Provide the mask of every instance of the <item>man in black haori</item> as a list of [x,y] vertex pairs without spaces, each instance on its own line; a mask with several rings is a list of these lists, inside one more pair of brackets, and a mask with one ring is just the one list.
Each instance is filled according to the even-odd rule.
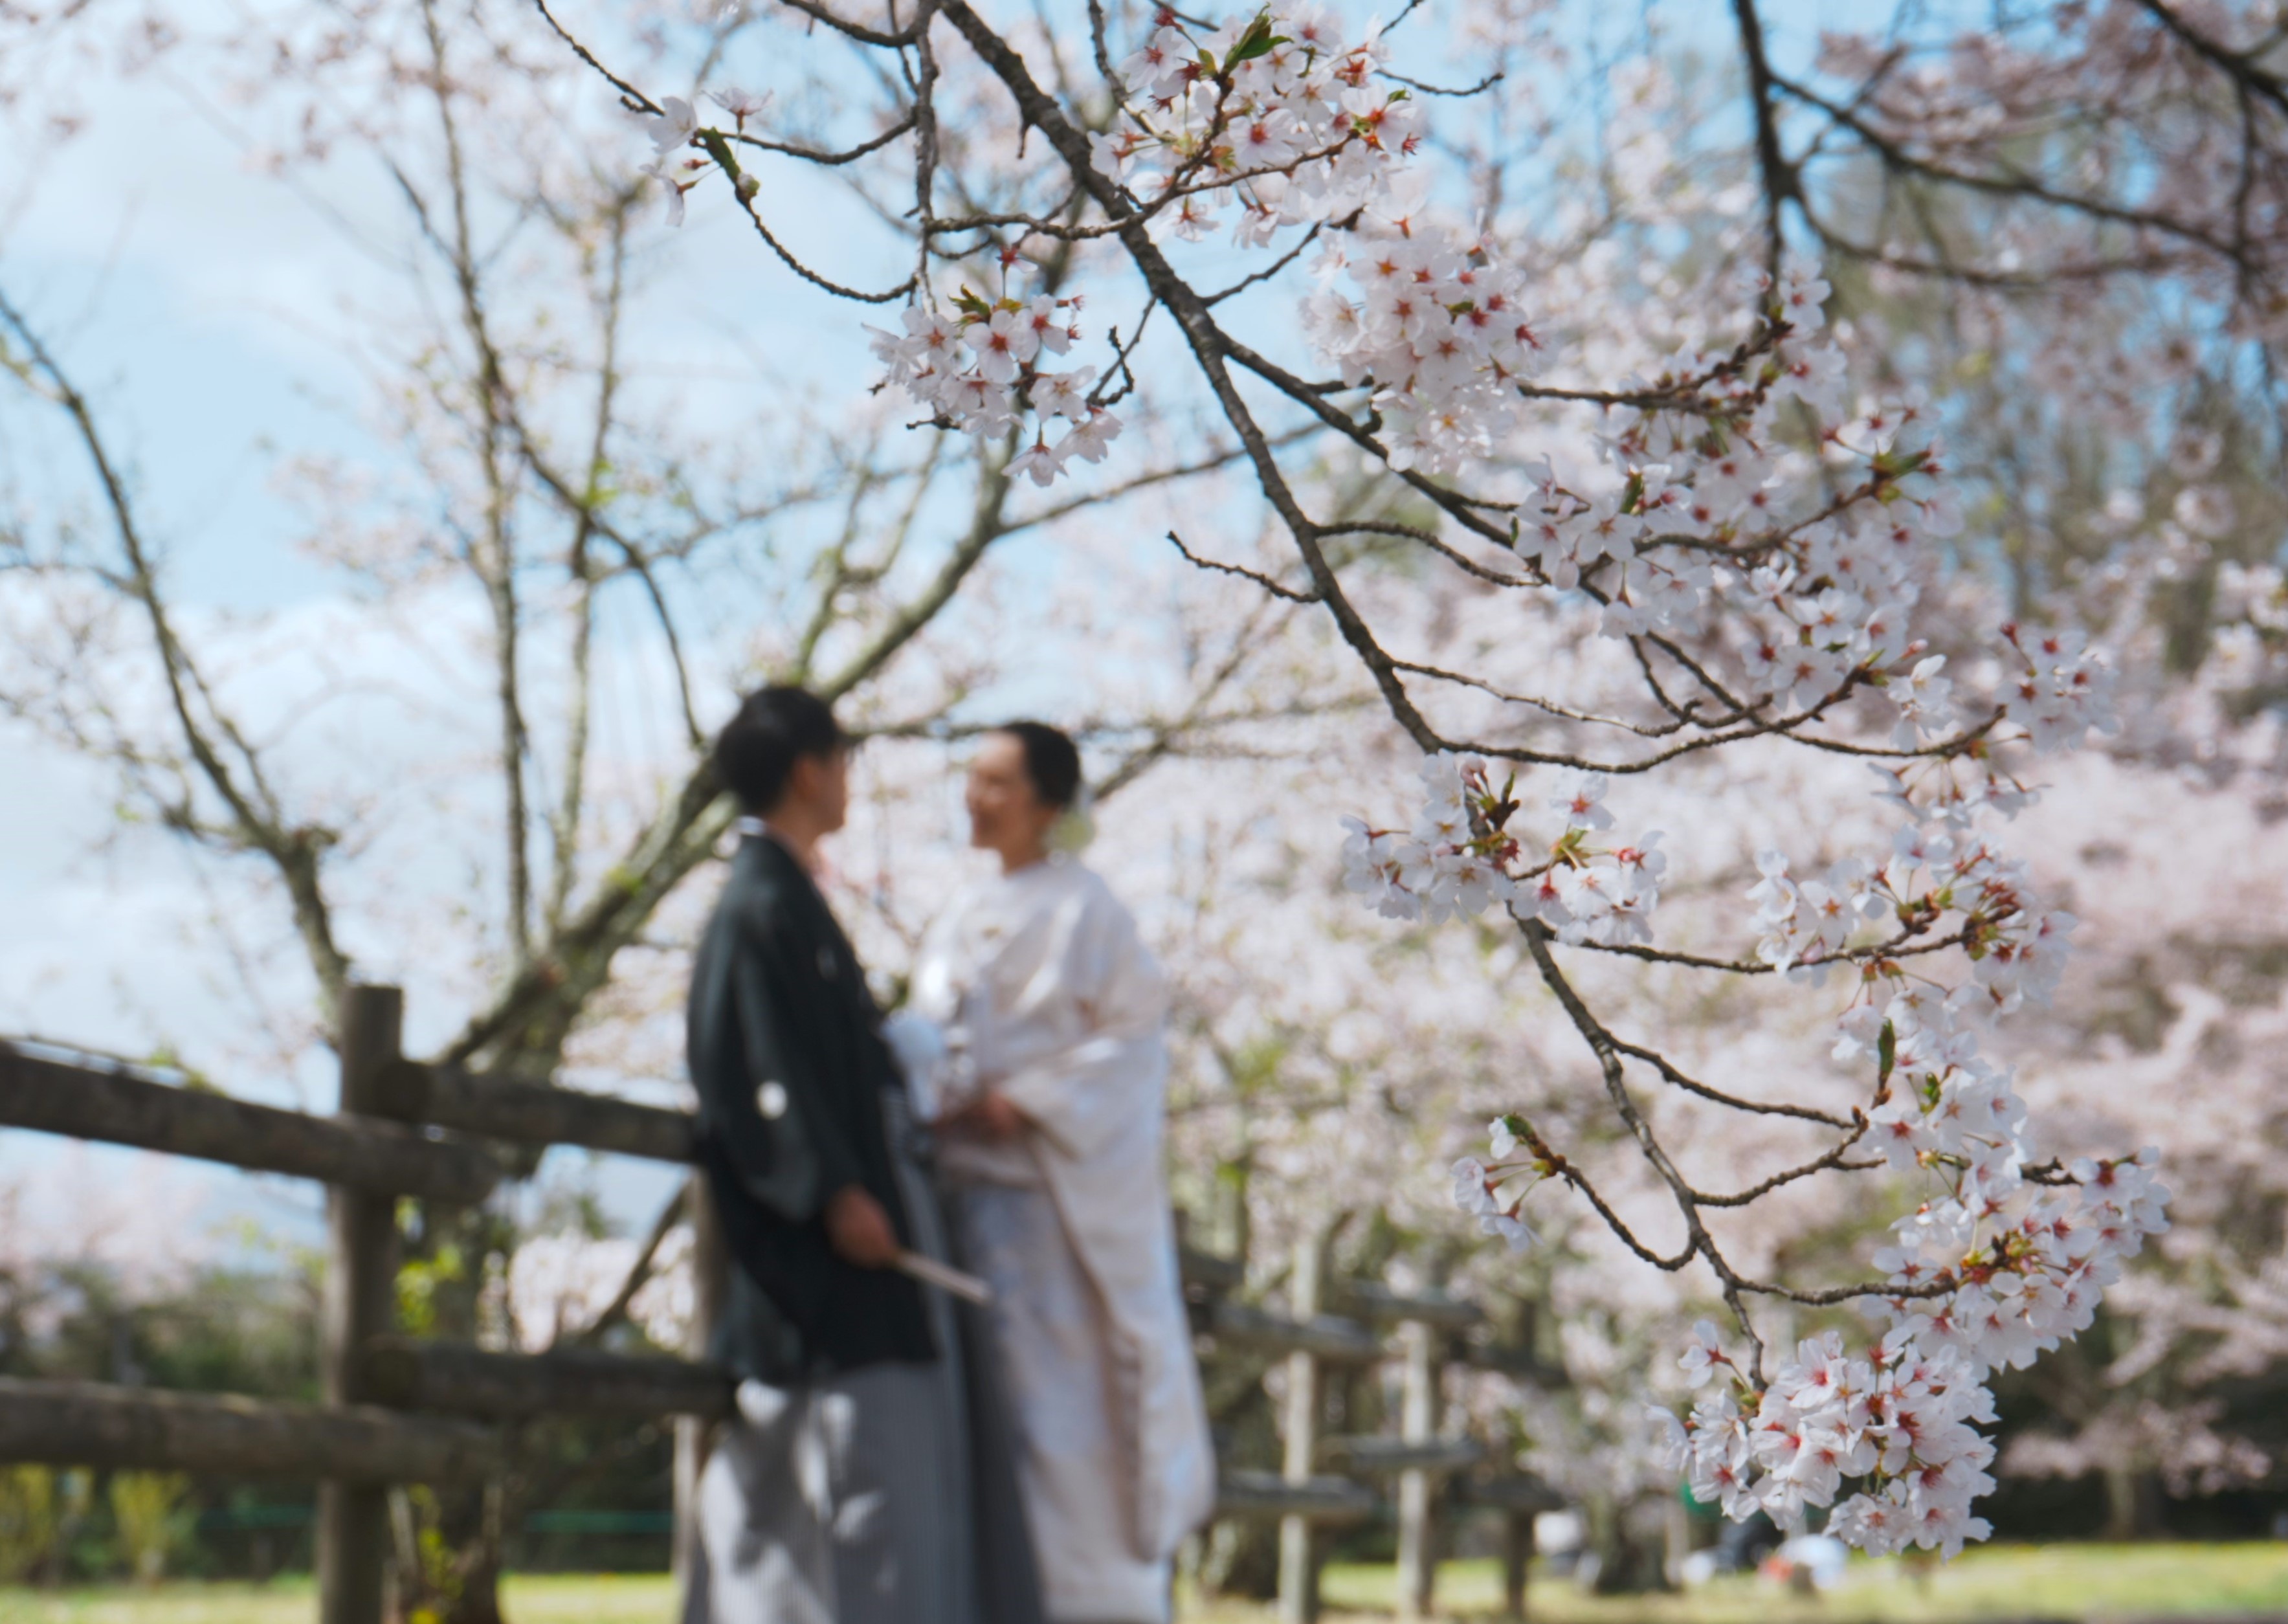
[[973,1311],[913,1276],[947,1260],[944,1233],[902,1079],[861,967],[812,877],[819,840],[842,826],[846,805],[847,744],[826,704],[797,688],[770,688],[749,697],[716,744],[718,773],[745,809],[740,847],[695,962],[689,1008],[689,1067],[699,1097],[699,1153],[735,1265],[711,1354],[738,1380],[738,1417],[726,1428],[700,1480],[697,1550],[685,1602],[684,1624],[1038,1624],[1039,1596],[989,1361],[966,1357]]

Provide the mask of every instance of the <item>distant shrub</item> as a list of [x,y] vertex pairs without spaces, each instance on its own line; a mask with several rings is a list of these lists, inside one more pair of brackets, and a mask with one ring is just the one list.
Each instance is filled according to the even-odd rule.
[[188,1477],[180,1474],[120,1472],[110,1477],[108,1493],[120,1553],[138,1580],[153,1584],[164,1576],[170,1557],[189,1542],[195,1521],[195,1509],[185,1504],[191,1486]]
[[0,1584],[19,1583],[32,1576],[46,1562],[55,1547],[60,1524],[56,1475],[51,1468],[36,1465],[0,1466]]

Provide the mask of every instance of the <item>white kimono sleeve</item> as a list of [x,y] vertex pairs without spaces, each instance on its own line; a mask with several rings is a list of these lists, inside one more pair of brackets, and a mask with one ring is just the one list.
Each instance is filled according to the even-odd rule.
[[1132,916],[1108,891],[1092,885],[1056,965],[1061,993],[1078,1007],[1083,1035],[1069,1047],[1030,1055],[1018,1070],[993,1082],[996,1089],[1021,1111],[1062,1156],[1079,1164],[1093,1161],[1139,1126],[1139,1090],[1149,1091],[1153,1101],[1145,1119],[1156,1123],[1165,1063],[1162,1027],[1169,999],[1165,975],[1146,948]]

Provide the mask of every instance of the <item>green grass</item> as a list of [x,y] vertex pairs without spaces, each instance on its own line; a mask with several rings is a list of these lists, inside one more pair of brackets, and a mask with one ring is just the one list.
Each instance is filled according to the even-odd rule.
[[[1529,1605],[1532,1617],[1547,1624],[1867,1624],[2045,1619],[2108,1620],[2224,1618],[2288,1614],[2288,1543],[2004,1547],[1971,1550],[1950,1564],[1912,1567],[1898,1559],[1856,1562],[1837,1589],[1816,1597],[1792,1595],[1782,1585],[1751,1576],[1727,1577],[1680,1596],[1606,1598],[1585,1596],[1567,1581],[1535,1578]],[[1438,1600],[1442,1613],[1490,1619],[1499,1609],[1499,1581],[1497,1564],[1456,1563],[1442,1568]],[[1323,1590],[1330,1607],[1371,1616],[1387,1612],[1394,1596],[1394,1573],[1386,1566],[1329,1570]]]
[[[1918,1575],[1898,1561],[1861,1562],[1832,1594],[1806,1598],[1755,1578],[1727,1578],[1687,1596],[1602,1599],[1586,1596],[1564,1581],[1536,1576],[1529,1609],[1539,1624],[1972,1624],[1981,1620],[2210,1619],[2288,1614],[2288,1543],[2266,1544],[2006,1547],[1972,1551],[1952,1564]],[[307,1580],[284,1580],[267,1586],[169,1584],[147,1589],[123,1587],[48,1593],[0,1588],[0,1624],[309,1624],[315,1609]],[[512,1624],[669,1624],[672,1594],[665,1576],[550,1576],[512,1577],[504,1596]],[[1394,1575],[1388,1567],[1337,1566],[1329,1570],[1323,1588],[1331,1617],[1387,1616]],[[1498,1568],[1490,1562],[1462,1562],[1441,1569],[1441,1613],[1456,1618],[1490,1619],[1499,1604]],[[1184,1624],[1267,1624],[1270,1609],[1227,1604],[1185,1610]]]
[[[0,1589],[0,1624],[311,1624],[315,1613],[314,1588],[307,1579],[283,1579],[266,1585],[171,1583],[147,1589],[120,1587],[45,1594],[20,1589]],[[668,1624],[673,1614],[672,1588],[665,1575],[513,1575],[504,1584],[504,1607],[512,1624]]]

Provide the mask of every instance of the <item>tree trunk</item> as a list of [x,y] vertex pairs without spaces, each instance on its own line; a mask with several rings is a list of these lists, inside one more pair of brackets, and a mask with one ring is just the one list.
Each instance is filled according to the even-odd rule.
[[393,1506],[396,1550],[395,1618],[400,1624],[415,1618],[434,1619],[440,1624],[504,1624],[498,1593],[507,1529],[521,1519],[522,1507],[498,1480],[441,1495],[417,1489]]
[[2103,1469],[2108,1514],[2104,1539],[2122,1542],[2152,1538],[2159,1532],[2161,1524],[2161,1496],[2157,1474],[2128,1465],[2111,1465]]
[[1666,1590],[1670,1588],[1664,1570],[1664,1507],[1642,1501],[1624,1508],[1601,1497],[1592,1507],[1593,1547],[1599,1560],[1593,1588],[1597,1595],[1636,1595]]
[[486,1485],[477,1494],[478,1527],[473,1537],[460,1548],[457,1559],[461,1570],[458,1594],[451,1605],[441,1611],[441,1624],[504,1624],[498,1593],[512,1498],[503,1483],[496,1482]]

